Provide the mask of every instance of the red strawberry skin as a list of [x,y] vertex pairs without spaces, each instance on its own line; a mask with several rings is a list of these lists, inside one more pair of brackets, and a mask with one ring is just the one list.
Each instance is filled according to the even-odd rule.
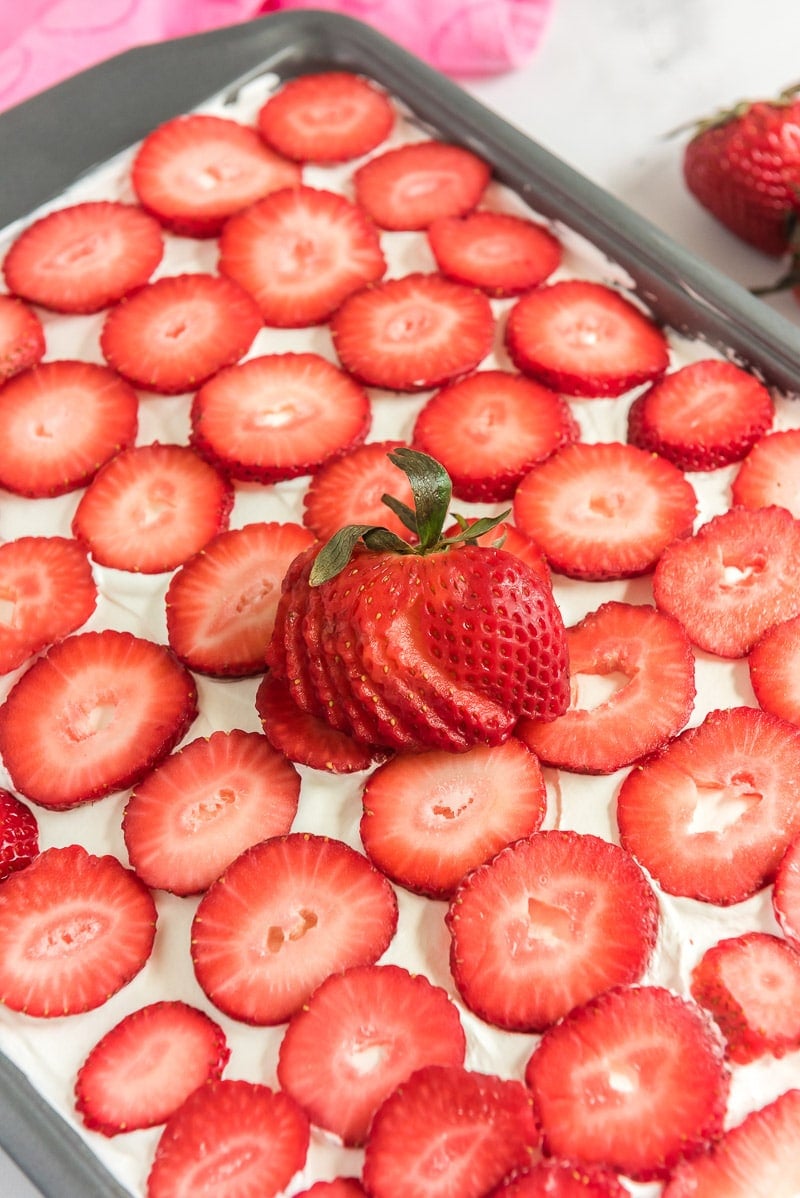
[[220,1077],[230,1055],[223,1030],[204,1012],[181,1001],[160,1001],[137,1009],[114,1026],[93,1048],[79,1070],[75,1085],[76,1108],[86,1126],[106,1136],[113,1136],[165,1122],[196,1088]]
[[791,226],[796,200],[796,188],[800,175],[800,102],[789,93],[778,101],[762,101],[742,104],[702,125],[685,148],[683,165],[684,179],[689,190],[703,207],[736,236],[766,254],[779,256],[789,249]]
[[0,882],[16,871],[25,868],[37,855],[39,851],[38,823],[34,813],[16,795],[4,788],[0,788]]
[[92,856],[77,844],[64,848],[45,848],[26,869],[14,873],[0,886],[0,993],[7,1008],[44,1018],[79,1014],[102,1005],[141,970],[152,951],[157,921],[156,907],[148,889],[113,856]]

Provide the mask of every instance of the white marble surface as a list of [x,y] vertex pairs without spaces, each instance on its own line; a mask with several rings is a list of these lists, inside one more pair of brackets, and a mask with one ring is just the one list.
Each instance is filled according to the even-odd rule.
[[[671,130],[743,97],[770,97],[800,78],[800,0],[655,0],[556,0],[554,15],[534,57],[524,68],[494,78],[463,83],[473,96],[662,228],[680,243],[744,285],[763,285],[777,277],[780,264],[746,247],[714,223],[683,188],[680,157],[687,136],[667,137]],[[0,1195],[4,1198],[37,1198],[38,1193],[0,1152]],[[800,327],[800,305],[789,295],[768,300]]]

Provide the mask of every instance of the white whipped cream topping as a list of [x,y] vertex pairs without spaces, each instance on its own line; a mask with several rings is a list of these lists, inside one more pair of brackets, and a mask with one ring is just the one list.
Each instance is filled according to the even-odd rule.
[[[109,1171],[134,1195],[141,1195],[161,1128],[107,1138],[86,1131],[75,1115],[72,1092],[76,1072],[95,1042],[127,1013],[160,998],[181,999],[203,1008],[223,1026],[233,1053],[224,1076],[277,1085],[275,1066],[283,1028],[252,1028],[226,1018],[207,1001],[194,977],[189,954],[189,931],[197,900],[158,893],[159,926],[153,956],[130,984],[99,1009],[81,1016],[49,1020],[28,1018],[0,1007],[0,1049],[26,1073],[37,1089],[84,1138]],[[690,972],[705,950],[720,939],[756,929],[777,933],[768,889],[735,907],[723,908],[661,894],[656,886],[661,912],[659,943],[644,980],[687,994]],[[85,630],[111,627],[166,643],[164,597],[169,575],[138,576],[96,566],[101,598]],[[459,1002],[448,968],[449,938],[443,921],[447,906],[398,890],[400,913],[398,932],[382,960],[422,972]],[[608,777],[585,777],[547,769],[548,809],[544,827],[581,830],[618,841],[614,818],[615,797],[625,770]],[[361,849],[358,833],[364,775],[336,777],[301,768],[302,790],[294,830],[328,834]],[[112,853],[128,864],[120,823],[128,791],[64,813],[37,810],[42,848],[79,842],[95,853]],[[260,730],[253,700],[259,679],[221,682],[198,676],[200,714],[185,741],[222,729]],[[733,1068],[728,1125],[800,1082],[800,1051]],[[468,1040],[467,1067],[520,1079],[537,1036],[499,1032],[459,1006]],[[76,494],[32,502],[5,494],[0,499],[0,538],[7,541],[23,534],[69,534]],[[697,653],[698,696],[691,725],[718,706],[755,703],[745,665]],[[237,484],[231,528],[259,520],[301,521],[305,478],[267,487]],[[606,601],[653,602],[648,579],[586,585],[557,577],[553,589],[568,625]],[[44,313],[48,360],[71,356],[103,362],[97,339],[105,315],[75,317]],[[166,397],[141,395],[138,443],[188,441],[190,396]],[[286,1192],[294,1195],[317,1180],[360,1173],[362,1152],[344,1149],[330,1136],[314,1128],[307,1164]],[[581,237],[556,224],[566,253],[554,278],[582,277],[627,286],[628,276]],[[135,201],[127,175],[132,152],[127,152],[82,180],[41,212],[67,203],[104,198]],[[625,440],[627,411],[632,395],[618,399],[570,401],[586,441]],[[372,390],[374,418],[368,439],[410,438],[415,418],[429,393],[404,397]],[[336,362],[328,330],[324,327],[298,330],[262,329],[247,356],[289,351],[314,351]],[[217,243],[165,235],[166,252],[155,276],[216,269]],[[383,233],[389,278],[436,267],[424,234]],[[699,499],[698,525],[728,507],[733,468],[689,476]],[[202,109],[250,124],[277,80],[269,75],[245,85],[233,105],[217,97]],[[348,182],[352,167],[308,167],[304,171],[305,184],[351,193]],[[703,342],[671,335],[671,369],[714,353]],[[518,213],[530,212],[515,195],[492,183],[484,205]],[[800,425],[800,402],[777,396],[776,429]],[[403,118],[388,145],[429,136],[427,130]],[[498,319],[497,343],[484,368],[512,368],[501,342],[502,320]],[[632,1193],[650,1197],[661,1192],[657,1185],[630,1185]],[[23,225],[21,221],[0,236],[0,255]],[[514,301],[491,301],[500,319]],[[0,680],[1,699],[21,671]],[[467,515],[487,509],[455,503]],[[0,770],[0,784],[11,786],[7,774]]]

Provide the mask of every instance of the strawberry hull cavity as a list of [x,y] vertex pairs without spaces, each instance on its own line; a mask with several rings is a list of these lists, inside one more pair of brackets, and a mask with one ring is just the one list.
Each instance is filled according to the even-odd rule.
[[0,346],[0,1052],[21,1068],[135,1198],[279,1198],[624,1198],[771,1198],[796,1184],[800,1071],[800,609],[800,406],[739,357],[661,325],[620,266],[510,193],[471,147],[442,144],[371,80],[336,69],[277,83],[265,74],[165,125],[4,236]]

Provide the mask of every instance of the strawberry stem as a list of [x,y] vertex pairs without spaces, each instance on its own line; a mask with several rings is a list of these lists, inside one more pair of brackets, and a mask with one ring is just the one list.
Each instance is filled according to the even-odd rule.
[[452,495],[452,481],[443,466],[429,455],[407,447],[399,447],[388,454],[390,461],[405,473],[410,482],[414,503],[413,509],[393,496],[384,494],[381,501],[396,515],[418,541],[413,545],[381,525],[348,525],[339,530],[322,548],[315,559],[309,578],[310,585],[317,586],[335,577],[345,568],[360,540],[371,551],[423,555],[448,549],[454,545],[475,541],[507,518],[510,509],[495,517],[483,517],[471,523],[456,515],[459,531],[449,538],[442,535]]

